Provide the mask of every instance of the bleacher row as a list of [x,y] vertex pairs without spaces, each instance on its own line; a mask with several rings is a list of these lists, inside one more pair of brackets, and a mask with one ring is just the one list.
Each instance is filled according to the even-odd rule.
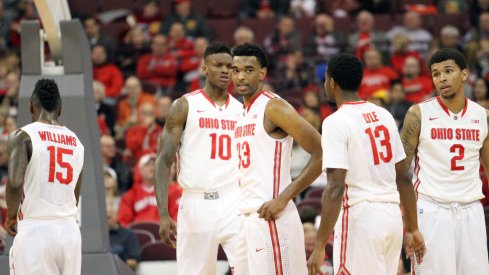
[[[272,18],[259,19],[255,18],[238,18],[240,0],[192,0],[192,9],[205,16],[210,26],[214,31],[215,39],[224,43],[233,44],[233,34],[237,27],[244,26],[251,28],[254,32],[256,42],[262,44],[266,36],[273,32],[276,26],[276,19]],[[70,8],[83,15],[91,15],[116,9],[121,9],[136,10],[141,6],[142,0],[91,0],[85,1],[73,0],[69,0]],[[423,27],[432,33],[437,36],[442,28],[447,25],[452,25],[458,28],[461,33],[465,33],[470,27],[470,22],[467,12],[456,14],[445,14],[441,13],[423,16]],[[386,14],[375,14],[375,28],[381,31],[386,31],[395,25],[401,25],[404,8],[395,9],[391,8],[396,11]],[[124,20],[117,20],[117,21],[104,24],[102,27],[103,32],[118,40],[126,29],[126,24]],[[314,17],[304,17],[296,19],[296,26],[298,31],[302,34],[302,38],[306,39],[313,29]],[[335,18],[335,30],[349,34],[353,31],[355,22],[354,18],[346,17]],[[160,5],[160,10],[163,18],[171,12],[173,0],[161,0]],[[435,4],[435,0],[420,1],[400,0],[390,5],[396,7],[403,7],[407,4],[418,3]]]

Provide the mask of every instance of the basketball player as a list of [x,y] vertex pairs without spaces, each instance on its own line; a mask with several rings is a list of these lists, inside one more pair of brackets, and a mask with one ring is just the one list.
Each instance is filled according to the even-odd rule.
[[408,176],[404,152],[395,121],[390,113],[386,110],[359,98],[357,91],[363,77],[363,68],[361,62],[351,54],[338,54],[328,64],[324,85],[328,99],[337,104],[338,110],[323,122],[322,144],[323,148],[323,168],[327,173],[328,182],[323,199],[323,205],[315,249],[308,261],[309,274],[316,274],[320,272],[320,266],[324,259],[326,243],[335,226],[333,262],[336,274],[344,275],[351,274],[373,274],[396,275],[398,267],[403,235],[403,223],[399,203],[402,203],[406,225],[406,246],[411,256],[415,250],[420,261],[424,253],[424,242],[417,225],[416,206],[414,190]]
[[413,181],[418,200],[419,226],[425,237],[428,253],[420,266],[415,266],[415,274],[434,275],[463,275],[467,274],[476,275],[489,274],[489,267],[483,207],[479,201],[483,197],[481,181],[479,177],[480,160],[489,177],[489,142],[488,135],[489,112],[482,107],[465,97],[463,85],[469,75],[464,56],[455,49],[442,49],[432,55],[429,63],[434,84],[440,95],[411,107],[406,116],[401,136],[406,154],[406,160],[409,165],[415,155],[415,161]]
[[239,195],[237,156],[232,150],[234,128],[238,117],[242,112],[242,104],[226,92],[231,78],[231,65],[232,59],[230,49],[223,44],[212,44],[205,50],[203,71],[206,76],[206,83],[204,88],[187,94],[174,102],[167,117],[156,162],[156,191],[160,220],[160,235],[164,243],[171,247],[176,247],[171,236],[176,234],[176,228],[168,213],[168,187],[170,180],[170,171],[176,155],[178,181],[183,190],[178,213],[177,258],[178,274],[215,274],[218,246],[222,245],[232,269],[235,261],[235,239],[239,226],[236,203]]
[[10,135],[8,143],[9,151],[9,165],[8,169],[9,179],[6,190],[8,215],[6,223],[6,227],[10,235],[15,237],[9,258],[11,275],[38,274],[50,274],[75,275],[81,273],[81,235],[76,219],[78,202],[82,180],[81,174],[84,158],[84,148],[76,134],[64,126],[60,125],[58,118],[61,113],[62,104],[57,84],[52,79],[40,79],[36,84],[30,100],[30,110],[33,122],[15,131]]
[[[304,233],[297,209],[291,200],[314,181],[321,173],[321,157],[322,153],[319,134],[309,123],[299,116],[291,105],[273,93],[262,89],[267,70],[267,59],[262,49],[255,45],[246,43],[233,49],[232,77],[237,92],[244,97],[244,117],[239,120],[235,129],[236,146],[239,158],[241,197],[239,206],[242,217],[238,243],[238,261],[235,274],[307,274],[304,242]],[[292,183],[290,173],[291,152],[293,139],[311,155],[311,159],[297,178]]]

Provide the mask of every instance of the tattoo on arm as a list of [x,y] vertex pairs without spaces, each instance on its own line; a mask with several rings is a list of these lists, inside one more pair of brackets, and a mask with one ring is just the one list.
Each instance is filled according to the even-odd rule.
[[416,152],[419,140],[419,137],[421,129],[421,116],[420,111],[418,106],[413,106],[406,115],[401,134],[401,138],[403,146],[405,151],[406,157],[406,165],[409,167]]
[[175,159],[175,155],[178,148],[188,114],[188,102],[183,98],[176,101],[171,108],[162,134],[160,139],[160,143],[157,157],[155,165],[155,191],[160,217],[168,214],[168,187],[170,183],[171,167]]

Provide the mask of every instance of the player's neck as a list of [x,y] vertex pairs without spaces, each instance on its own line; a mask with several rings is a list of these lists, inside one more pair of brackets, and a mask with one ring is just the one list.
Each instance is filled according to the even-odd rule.
[[348,102],[352,102],[361,101],[361,100],[356,92],[347,92],[343,91],[339,96],[337,94],[336,100],[337,106],[341,106],[343,103]]
[[455,114],[457,114],[463,110],[465,106],[466,102],[464,93],[459,93],[454,96],[455,97],[449,98],[445,98],[441,96],[440,97],[441,102],[446,106],[449,111]]
[[215,104],[220,106],[225,104],[227,100],[229,95],[228,96],[227,90],[223,89],[214,88],[208,85],[206,85],[203,89],[204,92]]
[[58,115],[53,112],[48,112],[44,110],[42,110],[37,120],[37,122],[54,125],[59,125],[58,116]]

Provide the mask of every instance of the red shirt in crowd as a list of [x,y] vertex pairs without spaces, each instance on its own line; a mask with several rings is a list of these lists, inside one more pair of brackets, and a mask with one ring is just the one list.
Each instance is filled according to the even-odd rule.
[[106,64],[99,66],[93,67],[93,79],[99,81],[104,85],[105,89],[105,95],[108,97],[114,98],[119,95],[124,84],[124,79],[122,74],[118,67],[112,64]]
[[365,68],[361,84],[358,91],[359,97],[363,99],[367,99],[375,92],[382,89],[389,90],[391,81],[399,77],[398,73],[389,67],[385,66],[375,70],[372,70]]
[[148,81],[166,88],[173,86],[175,84],[178,70],[178,64],[177,60],[174,56],[170,54],[166,54],[162,56],[156,56],[152,54],[147,54],[142,56],[138,59],[137,70],[137,74],[140,79],[144,81]]
[[406,93],[405,99],[410,102],[414,103],[418,103],[424,100],[433,93],[433,83],[431,77],[426,75],[422,75],[412,79],[404,78],[402,80],[402,84]]
[[150,127],[142,126],[133,126],[128,128],[125,134],[125,148],[131,151],[132,155],[135,159],[139,159],[144,153],[153,152],[157,152],[157,147],[158,139],[162,129],[158,124],[154,123]]
[[118,222],[122,227],[126,227],[134,222],[141,221],[150,221],[159,222],[158,210],[157,205],[155,194],[153,186],[149,187],[145,186],[141,184],[134,184],[132,188],[125,193],[122,197],[118,213]]
[[391,65],[397,72],[402,73],[404,64],[406,58],[411,57],[415,57],[420,63],[420,67],[423,68],[422,61],[420,57],[418,52],[413,51],[409,51],[405,53],[402,53],[396,52],[391,55]]

